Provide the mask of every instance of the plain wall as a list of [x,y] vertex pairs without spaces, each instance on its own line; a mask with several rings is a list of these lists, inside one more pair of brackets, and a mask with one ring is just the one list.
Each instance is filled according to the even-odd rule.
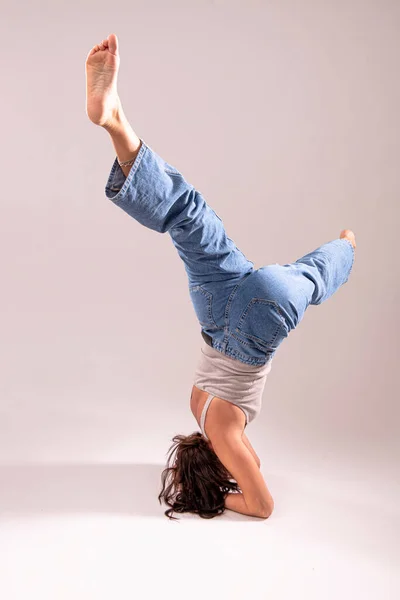
[[229,236],[256,266],[291,262],[349,228],[357,234],[356,260],[348,283],[323,305],[310,307],[298,328],[279,349],[264,392],[262,414],[246,430],[266,469],[284,466],[318,471],[335,464],[345,476],[349,465],[363,477],[372,472],[383,483],[398,486],[399,432],[399,270],[398,247],[399,205],[399,4],[394,1],[372,2],[230,2],[121,1],[117,5],[102,1],[13,3],[1,7],[2,136],[1,152],[2,182],[0,225],[1,297],[0,459],[3,464],[19,462],[163,462],[172,435],[199,429],[189,409],[192,378],[202,340],[187,288],[186,273],[169,237],[146,229],[105,198],[104,189],[115,155],[107,133],[90,122],[85,113],[85,59],[91,47],[113,32],[119,36],[121,57],[119,91],[126,115],[139,136],[184,174],[222,218]]

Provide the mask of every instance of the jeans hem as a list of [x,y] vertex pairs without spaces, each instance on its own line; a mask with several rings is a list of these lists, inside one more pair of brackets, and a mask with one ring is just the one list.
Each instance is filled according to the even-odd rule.
[[346,238],[339,238],[339,241],[342,241],[347,243],[350,247],[352,251],[352,260],[351,265],[348,272],[346,280],[345,279],[344,283],[347,283],[348,280],[352,271],[355,259],[355,249],[352,243]]
[[140,138],[141,146],[134,162],[120,190],[113,196],[111,194],[117,190],[113,186],[114,182],[117,177],[124,177],[123,172],[118,162],[118,158],[116,157],[112,166],[105,188],[106,197],[117,204],[124,200],[124,196],[130,185],[133,178],[139,167],[143,157],[148,147],[146,143]]

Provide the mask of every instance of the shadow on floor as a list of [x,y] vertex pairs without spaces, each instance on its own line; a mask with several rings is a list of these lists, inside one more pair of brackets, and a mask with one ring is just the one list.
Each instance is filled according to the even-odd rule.
[[[150,517],[161,517],[165,519],[164,511],[168,508],[164,503],[160,504],[157,497],[161,489],[161,475],[164,465],[152,464],[30,464],[26,465],[0,465],[0,517],[22,514],[35,516],[42,515],[80,513],[103,513]],[[222,517],[228,521],[259,520],[227,510]],[[201,519],[197,515],[187,514],[181,515],[174,513],[174,517]]]

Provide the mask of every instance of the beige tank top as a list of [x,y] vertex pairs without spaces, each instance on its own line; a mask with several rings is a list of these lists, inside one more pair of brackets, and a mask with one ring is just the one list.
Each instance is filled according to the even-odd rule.
[[258,415],[261,409],[262,396],[267,376],[271,370],[273,359],[262,365],[251,365],[232,358],[216,350],[204,342],[201,351],[201,355],[195,372],[194,385],[200,389],[210,393],[203,408],[200,420],[200,426],[204,437],[208,439],[204,429],[205,416],[211,401],[214,396],[221,398],[234,404],[242,409],[246,417],[246,425]]

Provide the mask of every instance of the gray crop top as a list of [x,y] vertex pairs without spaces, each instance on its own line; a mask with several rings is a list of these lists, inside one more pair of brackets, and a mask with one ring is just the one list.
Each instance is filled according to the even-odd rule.
[[210,393],[203,408],[200,420],[200,426],[203,436],[208,439],[204,427],[207,410],[214,396],[224,399],[236,405],[242,409],[246,417],[246,425],[258,415],[261,409],[262,396],[267,376],[272,367],[272,359],[263,365],[251,365],[232,358],[218,351],[204,342],[201,351],[201,355],[197,365],[193,384],[200,389]]

